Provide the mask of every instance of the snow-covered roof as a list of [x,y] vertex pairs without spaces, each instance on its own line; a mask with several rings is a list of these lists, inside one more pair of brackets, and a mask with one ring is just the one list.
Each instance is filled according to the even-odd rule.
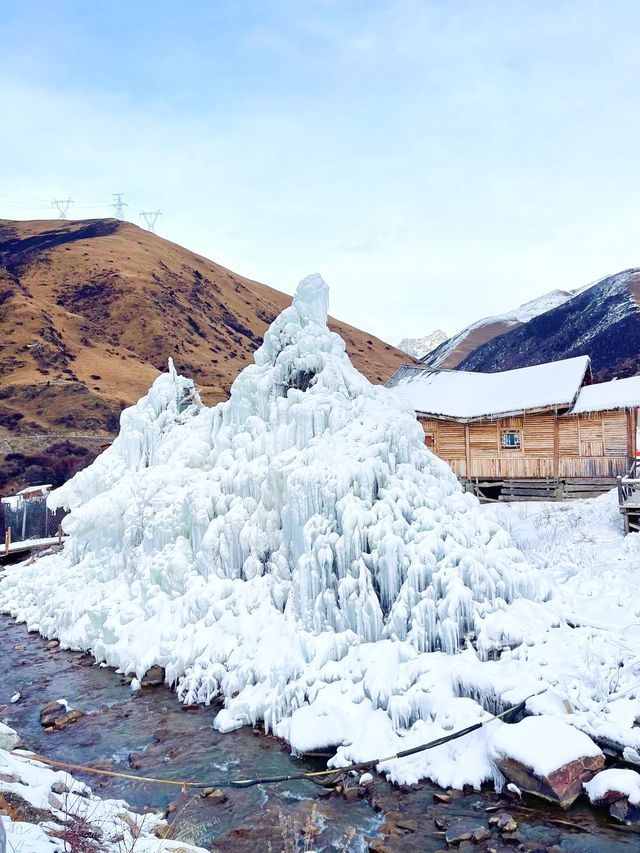
[[31,485],[19,490],[16,494],[20,496],[28,496],[28,495],[36,492],[39,493],[43,493],[47,492],[52,489],[52,484],[40,484],[38,485]]
[[461,420],[469,420],[482,417],[494,417],[547,408],[569,409],[576,399],[590,365],[589,356],[580,356],[565,360],[497,373],[483,373],[453,370],[445,370],[409,365],[401,367],[387,384],[391,387],[396,387],[410,403],[416,412]]
[[19,491],[15,495],[1,498],[0,502],[8,506],[13,509],[19,505],[21,501],[27,500],[36,497],[46,496],[52,488],[52,484],[39,485],[29,486]]
[[630,378],[622,379],[586,386],[581,389],[576,403],[573,408],[572,413],[583,413],[635,407],[640,405],[640,375]]

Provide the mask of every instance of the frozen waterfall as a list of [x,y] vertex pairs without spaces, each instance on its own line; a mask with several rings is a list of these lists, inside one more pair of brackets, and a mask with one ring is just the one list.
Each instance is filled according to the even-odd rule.
[[347,741],[364,708],[383,710],[389,734],[434,716],[426,675],[444,656],[471,648],[486,616],[506,608],[515,598],[538,598],[546,594],[505,531],[462,490],[449,467],[425,448],[420,424],[398,393],[370,383],[352,367],[341,338],[327,329],[328,288],[316,274],[301,281],[292,304],[271,325],[252,363],[235,379],[228,402],[205,408],[192,381],[179,376],[171,363],[143,399],[122,413],[120,433],[111,447],[50,497],[50,504],[71,509],[63,525],[70,536],[63,552],[11,573],[0,586],[0,607],[68,647],[88,649],[100,660],[140,677],[151,664],[161,664],[185,701],[207,702],[222,692],[228,701],[217,723],[224,729],[261,719],[295,741],[292,728],[314,707],[341,708],[340,738]]

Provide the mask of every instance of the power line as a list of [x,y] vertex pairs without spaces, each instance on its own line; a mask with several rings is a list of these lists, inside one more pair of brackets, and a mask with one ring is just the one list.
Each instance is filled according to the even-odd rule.
[[147,227],[150,232],[155,234],[155,227],[158,220],[162,215],[162,211],[157,210],[155,211],[141,211],[139,215],[146,221]]
[[62,220],[66,220],[69,207],[73,204],[73,200],[70,198],[64,200],[60,200],[56,199],[52,200],[51,204],[58,209],[59,213],[58,219]]
[[124,219],[124,208],[129,207],[127,203],[122,201],[123,193],[113,193],[112,196],[114,199],[114,203],[110,205],[115,209],[115,215],[117,219],[122,220]]

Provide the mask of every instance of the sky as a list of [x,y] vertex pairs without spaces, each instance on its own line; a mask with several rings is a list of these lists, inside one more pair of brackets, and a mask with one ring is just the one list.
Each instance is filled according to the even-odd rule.
[[320,272],[331,287],[331,313],[392,343],[441,328],[451,334],[483,316],[503,312],[555,288],[570,289],[640,263],[640,5],[634,0],[495,0],[109,0],[0,0],[0,218],[50,218],[50,199],[73,197],[72,218],[109,216],[113,192],[123,192],[129,220],[140,223],[140,210],[163,210],[157,232],[242,274],[290,293],[305,274]]

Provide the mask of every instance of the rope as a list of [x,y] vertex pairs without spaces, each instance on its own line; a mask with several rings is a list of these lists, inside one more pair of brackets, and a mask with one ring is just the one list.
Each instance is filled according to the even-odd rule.
[[545,691],[545,690],[532,694],[517,704],[478,723],[426,743],[399,752],[393,755],[347,766],[341,768],[311,771],[279,776],[206,782],[164,779],[101,769],[94,767],[49,759],[38,754],[14,750],[12,754],[30,760],[37,761],[49,766],[63,769],[136,781],[180,787],[184,790],[188,788],[202,789],[207,788],[246,788],[261,784],[270,784],[307,779],[313,781],[322,777],[329,777],[329,782],[353,771],[359,772],[374,769],[377,765],[429,750],[472,733],[492,722],[513,713],[524,710],[527,701]]

